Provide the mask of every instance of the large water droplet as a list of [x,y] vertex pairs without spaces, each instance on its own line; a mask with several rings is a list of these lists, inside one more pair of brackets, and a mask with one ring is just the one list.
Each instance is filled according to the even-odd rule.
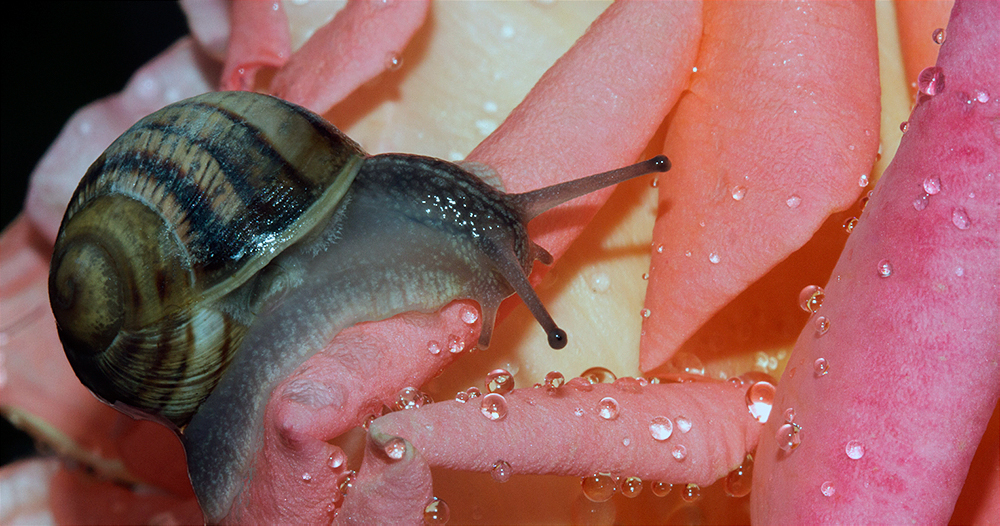
[[741,498],[749,494],[751,490],[754,462],[752,456],[747,455],[743,463],[728,474],[724,481],[724,487],[725,491],[730,497]]
[[682,491],[681,496],[682,500],[686,502],[693,502],[700,498],[701,494],[701,489],[699,485],[692,483],[688,483],[690,484],[686,484]]
[[785,423],[779,427],[776,433],[775,438],[778,444],[779,448],[786,452],[791,452],[799,446],[801,442],[800,431],[800,427],[793,423]]
[[990,96],[988,92],[984,90],[976,90],[975,95],[975,99],[979,102],[984,104],[990,101]]
[[631,476],[622,479],[620,489],[621,493],[626,497],[631,498],[637,497],[641,494],[643,486],[642,480],[639,477]]
[[565,379],[561,372],[553,371],[546,374],[542,384],[548,394],[553,395],[557,393],[557,389],[564,385]]
[[845,451],[848,457],[855,460],[862,458],[865,453],[865,447],[860,441],[856,440],[852,440],[847,443],[845,447]]
[[471,325],[479,320],[479,312],[475,308],[468,306],[463,306],[460,313],[461,318],[464,323]]
[[494,463],[491,470],[491,477],[498,482],[503,483],[508,481],[512,474],[512,468],[509,463],[501,459]]
[[400,460],[405,456],[406,447],[404,439],[396,437],[387,442],[384,447],[384,451],[389,458],[395,460]]
[[413,387],[408,387],[401,390],[395,395],[391,409],[395,411],[408,410],[415,409],[421,407],[430,401],[430,397]]
[[592,384],[603,383],[613,383],[617,378],[613,372],[603,367],[592,367],[583,372],[580,376],[588,381]]
[[670,438],[673,431],[673,424],[670,419],[664,416],[656,416],[651,421],[649,425],[649,430],[653,439],[659,441],[664,441]]
[[597,474],[582,478],[581,484],[584,495],[593,502],[604,502],[610,499],[614,494],[617,488],[615,479],[608,474],[597,473]]
[[691,420],[684,416],[679,416],[675,418],[675,422],[678,430],[682,433],[686,433],[690,431],[692,424]]
[[802,289],[799,295],[799,304],[801,309],[807,312],[814,313],[819,310],[825,297],[825,292],[821,287],[814,285],[809,285]]
[[670,454],[678,461],[682,461],[686,458],[687,452],[687,448],[683,445],[679,444],[675,445]]
[[952,222],[955,226],[961,230],[966,230],[971,226],[971,222],[964,208],[958,207],[953,209],[952,216]]
[[917,82],[919,92],[931,96],[938,94],[944,91],[945,85],[945,76],[942,68],[936,66],[932,66],[926,68],[919,73]]
[[673,485],[669,483],[659,481],[655,481],[650,484],[651,491],[655,496],[660,497],[664,497],[670,493],[673,487]]
[[437,497],[432,497],[430,501],[425,507],[423,516],[424,524],[431,526],[438,526],[446,524],[450,518],[450,508],[445,502]]
[[934,195],[938,194],[941,190],[941,182],[939,176],[930,176],[925,178],[922,184],[924,191],[929,195]]
[[485,417],[492,421],[502,421],[507,415],[508,409],[506,400],[503,395],[496,393],[491,393],[484,396],[480,404],[480,410]]
[[814,363],[814,372],[815,376],[819,377],[824,376],[829,373],[829,364],[825,358],[818,358]]
[[745,396],[746,404],[751,415],[762,424],[767,422],[771,411],[774,398],[775,390],[774,386],[770,382],[764,381],[758,381],[753,384],[748,389]]
[[487,393],[494,393],[504,395],[508,393],[514,389],[514,378],[512,374],[505,369],[496,369],[487,374],[486,387]]
[[877,269],[878,275],[883,278],[891,277],[893,270],[891,262],[887,259],[883,259],[878,262]]
[[336,450],[332,453],[328,459],[328,464],[331,469],[338,470],[345,466],[347,462],[347,457],[345,452],[341,448],[336,448]]
[[617,418],[619,414],[619,405],[616,399],[609,397],[603,397],[598,404],[598,413],[600,417],[606,420],[613,420]]
[[932,33],[932,41],[936,44],[940,45],[943,44],[946,38],[946,30],[943,28],[935,28]]

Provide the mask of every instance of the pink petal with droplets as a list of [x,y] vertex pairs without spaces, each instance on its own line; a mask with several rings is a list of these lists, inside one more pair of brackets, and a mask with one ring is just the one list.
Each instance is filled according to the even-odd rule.
[[302,47],[298,49],[276,75],[271,86],[272,94],[310,109],[322,115],[362,84],[387,69],[387,61],[393,56],[399,56],[410,39],[423,24],[429,8],[429,2],[421,0],[397,2],[351,2],[335,15],[332,21],[316,31]]
[[231,30],[219,88],[224,91],[253,89],[257,72],[264,67],[281,67],[291,56],[291,46],[288,22],[283,8],[279,2],[249,1],[238,1],[230,4],[230,20]]
[[[664,151],[674,162],[672,171],[660,180],[660,204],[653,239],[666,250],[653,252],[645,306],[650,310],[641,344],[640,368],[646,372],[661,365],[711,316],[772,267],[808,241],[831,212],[848,207],[860,193],[859,176],[870,171],[878,145],[879,110],[878,57],[873,4],[817,2],[798,4],[720,2],[705,4],[705,32],[689,90],[679,101],[668,130]],[[831,23],[815,25],[817,18]]]
[[[896,155],[849,239],[826,290],[826,300],[818,313],[830,319],[830,331],[818,337],[810,324],[800,336],[776,396],[775,411],[795,407],[795,422],[802,426],[802,445],[789,456],[778,450],[772,437],[779,422],[768,422],[756,456],[755,484],[769,489],[752,495],[754,520],[763,523],[944,523],[950,518],[974,453],[1000,396],[1000,369],[997,365],[1000,336],[1000,148],[1000,103],[975,101],[976,91],[1000,92],[1000,2],[956,2],[938,61],[946,79],[944,92],[918,102]],[[939,176],[942,189],[919,211],[912,204],[922,194],[924,179]],[[820,357],[829,362],[826,376],[812,375],[813,362]],[[883,261],[892,265],[887,275]]]
[[432,482],[430,468],[424,459],[409,442],[405,442],[405,450],[402,457],[398,460],[387,457],[384,446],[395,437],[374,434],[369,436],[362,465],[353,486],[344,499],[344,505],[338,514],[335,523],[349,525],[385,524],[404,525],[424,525],[424,509],[431,498]]

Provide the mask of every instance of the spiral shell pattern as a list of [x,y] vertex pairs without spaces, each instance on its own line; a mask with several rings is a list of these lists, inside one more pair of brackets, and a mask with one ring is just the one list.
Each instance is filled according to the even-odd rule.
[[329,218],[347,191],[366,156],[361,148],[326,121],[302,108],[272,97],[242,92],[206,94],[175,103],[139,121],[112,144],[88,169],[70,202],[55,245],[49,279],[50,298],[60,337],[72,366],[83,383],[104,401],[183,428],[223,375],[263,299],[254,282],[259,272],[277,255]]

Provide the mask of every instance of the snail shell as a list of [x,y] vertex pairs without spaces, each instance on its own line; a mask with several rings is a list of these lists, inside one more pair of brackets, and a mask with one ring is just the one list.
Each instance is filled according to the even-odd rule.
[[101,399],[131,414],[162,421],[182,433],[193,485],[210,523],[226,515],[253,450],[260,416],[273,387],[344,328],[411,310],[434,310],[457,298],[476,298],[484,312],[480,346],[488,346],[496,311],[502,300],[517,291],[547,332],[552,347],[565,346],[566,334],[556,326],[527,281],[534,260],[551,263],[551,256],[528,238],[525,225],[534,216],[566,200],[644,173],[670,169],[664,156],[630,167],[522,194],[505,194],[455,164],[427,157],[397,154],[367,156],[359,146],[319,116],[278,98],[246,92],[209,93],[173,104],[142,119],[115,141],[90,167],[70,201],[55,244],[49,280],[50,299],[62,343],[78,378]]

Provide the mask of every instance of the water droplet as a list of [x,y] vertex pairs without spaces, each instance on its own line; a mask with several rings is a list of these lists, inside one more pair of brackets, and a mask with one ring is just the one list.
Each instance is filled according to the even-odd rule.
[[912,204],[916,211],[921,211],[927,207],[929,195],[925,193],[915,198]]
[[860,210],[863,212],[866,208],[871,198],[873,191],[869,191],[866,195],[860,199],[859,204]]
[[362,420],[361,425],[365,430],[369,429],[371,424],[377,417],[373,414],[367,414]]
[[491,475],[494,480],[501,483],[507,482],[510,478],[512,474],[512,468],[509,463],[501,459],[495,462],[492,467]]
[[620,391],[631,393],[641,393],[643,384],[638,379],[631,377],[623,377],[616,380],[612,385]]
[[603,397],[598,404],[598,413],[600,417],[606,420],[613,420],[617,418],[619,414],[619,405],[616,399],[609,397]]
[[822,494],[827,497],[830,497],[834,495],[836,490],[834,484],[830,481],[826,481],[821,484],[820,490]]
[[389,71],[395,71],[401,68],[403,61],[402,57],[398,53],[394,52],[390,52],[386,55],[385,64],[385,69]]
[[827,375],[829,371],[830,366],[825,358],[818,358],[814,363],[814,372],[815,376],[819,377]]
[[458,336],[454,335],[449,335],[448,348],[450,353],[455,354],[462,352],[464,348],[464,343]]
[[627,447],[628,446],[630,445],[631,441],[630,437],[624,437],[622,441],[623,446]]
[[771,411],[774,398],[775,390],[774,386],[770,382],[764,381],[758,381],[749,387],[746,393],[745,398],[749,412],[759,422],[763,424],[767,422]]
[[665,441],[672,435],[673,429],[673,424],[670,419],[664,416],[656,416],[651,421],[649,425],[649,430],[653,439],[659,441]]
[[424,393],[413,387],[408,387],[401,390],[395,395],[391,409],[395,411],[409,410],[421,407],[427,403],[429,399]]
[[904,121],[900,123],[899,128],[901,132],[905,134],[908,128],[908,121]]
[[780,449],[786,452],[790,452],[797,448],[801,443],[800,428],[797,424],[791,423],[787,423],[780,426],[777,431],[775,437]]
[[988,92],[984,90],[976,90],[976,94],[975,98],[978,102],[982,103],[986,103],[990,101],[990,96]]
[[925,192],[929,195],[935,195],[939,193],[941,189],[941,182],[938,176],[930,176],[925,178],[922,185]]
[[338,448],[329,456],[328,463],[329,467],[335,470],[338,470],[346,465],[347,461],[346,453],[342,449]]
[[470,398],[467,392],[465,391],[459,391],[456,393],[455,400],[458,402],[462,403],[466,403]]
[[307,472],[302,474],[301,478],[303,482],[310,483],[312,480],[312,475]]
[[793,195],[789,197],[786,201],[786,205],[790,208],[795,208],[799,206],[801,202],[801,198],[797,195]]
[[675,422],[678,430],[682,433],[686,433],[690,431],[692,424],[691,420],[686,417],[682,415],[675,418]]
[[799,300],[800,308],[805,311],[810,313],[814,313],[819,310],[825,297],[825,292],[821,287],[814,285],[810,285],[803,288],[799,295]]
[[356,471],[350,470],[344,473],[338,485],[338,488],[342,495],[347,495],[352,488],[354,487],[354,483],[356,475]]
[[437,497],[432,497],[430,501],[425,507],[423,516],[424,524],[431,526],[437,526],[446,524],[450,518],[450,508],[445,502]]
[[691,483],[686,484],[682,491],[681,496],[682,500],[686,502],[693,502],[699,499],[701,495],[701,489],[699,485]]
[[591,290],[596,293],[603,293],[608,291],[610,287],[610,278],[608,274],[603,272],[599,272],[591,275],[590,286]]
[[655,496],[660,497],[664,497],[672,491],[673,485],[669,483],[659,481],[655,481],[650,484],[651,491]]
[[441,352],[441,348],[439,342],[433,340],[428,342],[427,348],[429,353],[433,355],[437,355]]
[[787,408],[784,414],[785,422],[788,423],[793,423],[794,421],[795,416],[795,412],[794,408],[788,407],[790,408]]
[[945,85],[945,76],[942,68],[936,66],[932,66],[926,68],[919,73],[917,82],[919,92],[926,95],[933,96],[944,91]]
[[554,371],[547,373],[543,381],[543,386],[548,394],[555,394],[557,389],[564,385],[565,379],[561,373]]
[[463,322],[467,324],[471,325],[475,323],[479,320],[479,315],[478,311],[474,308],[469,306],[463,306],[460,315]]
[[845,447],[845,451],[848,457],[855,460],[862,458],[865,453],[865,447],[860,441],[856,440],[852,440],[847,443]]
[[891,277],[893,270],[891,262],[887,259],[883,259],[878,262],[877,269],[878,275],[883,278]]
[[663,244],[659,244],[655,249],[657,253],[661,254],[664,252],[665,248]]
[[617,488],[615,479],[608,474],[598,473],[587,477],[583,477],[581,481],[583,492],[587,499],[593,502],[604,502],[610,499],[614,494]]
[[580,407],[578,407],[574,409],[574,415],[578,417],[582,417],[585,413],[584,409]]
[[644,319],[650,317],[651,315],[651,310],[648,308],[645,308],[641,309],[640,314]]
[[658,177],[654,176],[651,180],[650,182],[650,186],[653,188],[657,188],[658,186]]
[[843,225],[845,231],[850,234],[856,226],[858,222],[858,219],[854,217],[849,217]]
[[821,336],[825,334],[829,330],[830,326],[830,320],[825,316],[819,315],[821,316],[816,317],[813,322],[816,335]]
[[745,497],[750,493],[752,484],[754,462],[752,456],[747,455],[743,463],[727,475],[724,482],[724,488],[726,492],[730,497],[739,498]]
[[488,393],[494,393],[504,395],[508,393],[514,389],[514,378],[512,374],[505,369],[496,369],[488,373],[485,387]]
[[868,174],[861,174],[858,182],[859,186],[863,188],[868,186],[869,182],[869,178]]
[[396,460],[400,460],[405,456],[406,446],[404,439],[396,437],[387,442],[384,447],[385,454],[391,459]]
[[720,261],[720,256],[716,253],[712,252],[714,253],[710,253],[708,258],[710,262],[714,264],[718,264]]
[[955,271],[955,275],[958,277],[960,277],[964,276],[964,268],[962,267],[956,267]]
[[971,226],[971,222],[964,208],[958,207],[953,209],[952,216],[952,222],[955,226],[961,230],[966,230]]
[[642,279],[644,280],[648,280],[650,276],[648,272],[642,274]]
[[687,450],[684,445],[678,444],[672,449],[671,454],[677,461],[682,461],[686,458]]
[[946,36],[946,30],[943,28],[935,28],[932,33],[932,41],[936,44],[940,45],[944,43]]
[[639,477],[631,476],[622,479],[620,490],[625,497],[634,498],[641,494],[643,487],[642,481]]
[[735,186],[732,190],[732,198],[737,201],[741,201],[745,197],[747,189],[742,186]]
[[613,372],[603,367],[592,367],[583,372],[580,376],[588,381],[592,384],[605,383],[613,383],[617,378]]
[[507,415],[508,408],[506,400],[503,395],[496,393],[491,393],[484,396],[480,404],[481,413],[487,418],[492,421],[502,421]]
[[675,354],[668,363],[670,371],[674,371],[687,374],[696,375],[705,375],[705,367],[703,363],[695,354],[682,351]]

